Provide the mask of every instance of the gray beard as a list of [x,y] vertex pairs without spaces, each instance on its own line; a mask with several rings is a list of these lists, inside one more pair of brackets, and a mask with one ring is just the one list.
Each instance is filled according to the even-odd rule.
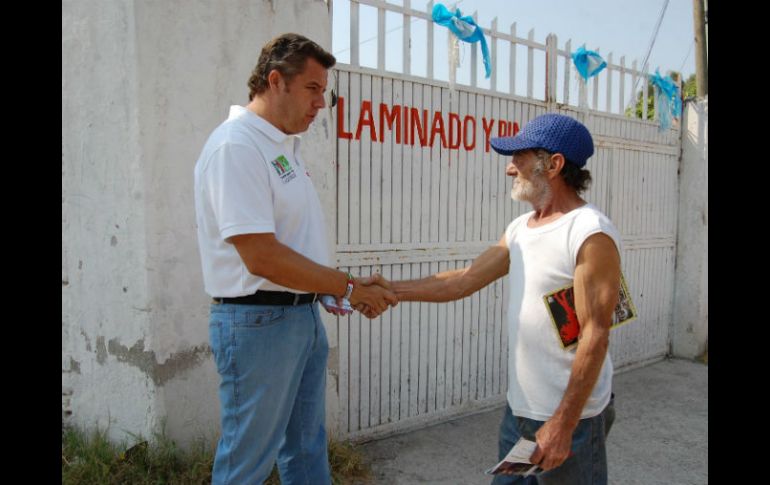
[[518,178],[514,179],[513,186],[511,190],[511,198],[514,200],[530,202],[533,206],[538,207],[542,206],[550,198],[551,194],[550,187],[543,176],[537,176],[533,181],[523,181]]

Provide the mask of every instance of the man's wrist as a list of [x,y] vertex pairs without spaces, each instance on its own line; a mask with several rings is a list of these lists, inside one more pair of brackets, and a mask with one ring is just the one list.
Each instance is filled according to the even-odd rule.
[[349,300],[352,294],[355,285],[355,281],[351,273],[347,271],[347,281],[346,290],[344,295],[343,298]]

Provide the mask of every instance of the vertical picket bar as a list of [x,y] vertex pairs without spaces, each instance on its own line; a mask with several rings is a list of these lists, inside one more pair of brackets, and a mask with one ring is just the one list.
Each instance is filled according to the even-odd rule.
[[[465,179],[466,189],[465,217],[464,221],[465,233],[464,241],[474,241],[473,233],[475,214],[475,184],[476,162],[476,152],[479,150],[475,149],[467,152],[466,159],[466,175]],[[474,93],[467,93],[467,107],[468,113],[476,123],[472,124],[474,132],[472,135],[478,148],[479,142],[481,132],[480,121],[480,116],[476,109],[476,99],[478,95]]]
[[[471,362],[472,344],[471,340],[472,316],[472,305],[474,296],[463,298],[462,337],[462,357],[461,380],[461,403],[466,404],[471,400],[471,373],[475,370],[472,366]],[[462,261],[461,264],[467,265],[468,261]]]
[[377,7],[378,16],[377,39],[378,44],[377,65],[377,70],[384,74],[385,66],[385,33],[386,29],[385,24],[385,9],[381,7]]
[[[411,200],[411,221],[410,242],[414,244],[421,241],[422,227],[422,207],[423,203],[422,186],[422,167],[424,158],[423,154],[424,150],[421,145],[419,137],[419,133],[415,128],[414,137],[411,141],[413,145],[412,152],[412,161],[411,166],[412,176],[411,183],[412,187]],[[423,85],[417,83],[413,83],[412,88],[413,103],[416,110],[410,117],[410,139],[411,137],[411,124],[415,122],[411,116],[416,115],[421,121],[423,109],[429,108],[429,100],[425,100],[423,96]]]
[[515,95],[516,77],[516,55],[517,51],[516,32],[516,23],[514,22],[510,27],[510,33],[511,37],[510,46],[510,54],[509,77],[509,83],[510,95]]
[[[477,80],[478,60],[477,47],[475,43],[471,45],[471,87],[478,87]],[[473,16],[474,20],[477,20],[477,12],[474,12]]]
[[349,104],[348,111],[349,109],[350,128],[353,138],[350,143],[349,186],[349,244],[358,244],[360,240],[361,183],[360,174],[361,170],[362,144],[359,140],[355,140],[356,130],[354,126],[358,124],[361,108],[361,93],[362,75],[357,73],[350,73],[350,92],[349,90],[350,99],[346,100]]
[[[371,336],[372,321],[367,318],[361,318],[360,325],[360,345],[359,349],[360,355],[360,425],[362,430],[371,427],[371,415],[370,411],[371,391],[371,387],[374,380],[373,373],[379,374],[371,369],[371,364],[372,341]],[[359,276],[366,277],[371,275],[371,266],[364,266],[359,268]]]
[[619,98],[618,104],[619,108],[619,114],[623,115],[625,107],[624,105],[625,101],[625,77],[626,73],[625,64],[625,56],[621,56],[620,61],[620,65]]
[[[431,179],[430,202],[430,240],[433,242],[438,242],[442,240],[441,236],[444,232],[446,228],[446,191],[445,187],[446,177],[446,171],[444,166],[444,146],[441,140],[441,135],[437,133],[434,139],[435,144],[431,148]],[[440,113],[444,122],[444,134],[447,133],[446,119],[450,117],[447,112],[442,110],[442,98],[446,99],[447,107],[449,107],[448,91],[438,87],[432,88],[433,104],[433,109],[431,113]]]
[[[422,401],[419,396],[420,384],[420,355],[422,354],[420,343],[421,324],[420,315],[420,307],[427,303],[411,302],[410,335],[409,383],[409,416],[418,416],[420,409],[419,405]],[[412,263],[410,279],[419,279],[421,276],[420,263]]]
[[482,126],[483,118],[486,114],[484,110],[484,97],[480,95],[476,95],[476,115],[479,132],[475,154],[475,159],[473,163],[474,195],[472,208],[474,214],[472,238],[473,241],[481,241],[480,237],[482,225],[482,184],[483,180],[482,175],[484,146],[485,140]]
[[607,66],[605,70],[607,78],[606,91],[606,112],[611,113],[612,83],[612,52],[609,52],[607,60]]
[[[426,45],[427,61],[427,70],[426,75],[428,79],[433,79],[433,62],[434,50],[433,46],[434,42],[433,28],[433,24],[432,20],[427,20],[427,41]],[[433,0],[431,0],[427,6],[427,12],[430,18],[432,14],[433,4]]]
[[383,143],[386,137],[386,124],[380,127],[378,113],[382,112],[380,105],[383,99],[383,89],[386,79],[380,76],[373,76],[371,86],[372,113],[376,130],[377,139],[371,141],[370,182],[370,196],[368,217],[370,218],[370,231],[371,235],[369,241],[374,244],[382,243],[382,207],[392,202],[383,197],[383,175],[384,165],[390,162],[386,157],[388,147]]
[[333,108],[335,115],[335,128],[337,148],[337,162],[338,166],[337,175],[337,244],[345,244],[349,243],[349,187],[351,139],[339,138],[340,134],[336,128],[341,126],[349,131],[351,130],[350,109],[349,80],[350,74],[344,71],[334,70],[337,74],[337,84],[334,88],[336,92],[344,94],[347,109],[343,110],[340,104]]
[[[632,63],[632,81],[631,85],[633,86],[631,90],[631,99],[629,103],[631,107],[631,117],[634,118],[636,117],[636,103],[637,97],[635,89],[639,78],[637,68],[637,62],[635,59]],[[643,90],[646,86],[642,86]]]
[[[346,431],[350,431],[350,390],[351,386],[350,377],[350,330],[351,320],[355,317],[349,316],[337,317],[338,325],[338,347],[339,365],[338,378],[339,400],[339,417],[340,429]],[[341,271],[347,271],[347,268],[341,267]]]
[[[446,394],[447,380],[446,376],[447,348],[446,340],[449,332],[447,317],[447,303],[437,304],[433,313],[435,317],[436,327],[436,344],[437,348],[436,373],[436,397],[435,402],[436,410],[440,410],[446,408]],[[439,272],[443,272],[447,270],[447,263],[444,261],[437,263],[432,263],[432,269],[436,268]]]
[[350,47],[351,51],[350,60],[351,66],[359,67],[359,49],[360,45],[359,40],[359,4],[354,1],[350,3]]
[[[598,110],[599,83],[599,75],[593,76],[593,90],[592,105],[592,109],[596,111]],[[598,47],[595,52],[599,53],[600,49]]]
[[[465,304],[465,298],[454,302],[452,310],[452,315],[454,331],[453,372],[452,399],[451,401],[453,405],[459,405],[462,401],[462,380],[463,350],[463,332],[465,321],[463,317]],[[454,261],[453,269],[457,269],[461,268],[461,261]]]
[[402,47],[403,47],[402,59],[403,63],[402,72],[406,75],[410,75],[411,71],[411,17],[408,13],[410,10],[410,0],[404,0],[403,27]]
[[648,96],[649,96],[648,92],[649,80],[647,71],[646,70],[642,74],[643,94],[642,119],[646,121],[648,120]]
[[570,104],[569,103],[571,66],[572,62],[571,55],[571,38],[565,43],[565,49],[566,53],[564,67],[564,91],[563,103],[565,106]]
[[404,106],[404,82],[397,79],[393,81],[393,91],[392,98],[393,110],[397,106],[401,106],[402,111],[400,114],[401,121],[400,142],[398,142],[398,133],[392,134],[392,180],[391,178],[392,204],[390,223],[391,235],[390,242],[398,244],[402,242],[402,222],[403,214],[402,210],[403,198],[402,172],[405,164],[404,162],[406,147],[406,143],[403,135],[406,131],[403,122],[404,118],[403,114]]
[[497,17],[495,17],[491,24],[491,34],[490,38],[491,46],[491,59],[490,59],[492,70],[490,81],[490,87],[491,91],[496,92],[497,90],[497,23]]
[[[361,169],[360,202],[361,203],[360,212],[361,244],[371,244],[371,213],[372,191],[372,148],[379,144],[373,139],[372,134],[376,135],[376,122],[375,129],[364,128],[361,133],[360,143],[361,148],[360,171]],[[372,88],[372,75],[361,75],[361,100],[371,102],[373,97]],[[372,102],[372,116],[377,112],[377,108]]]
[[[401,386],[402,360],[404,350],[402,332],[402,312],[403,306],[399,305],[390,310],[391,315],[391,341],[390,368],[389,382],[390,398],[388,422],[397,422],[401,419],[400,402],[402,390],[406,388]],[[390,269],[390,275],[394,281],[398,281],[402,279],[401,274],[401,264],[393,264]]]
[[545,66],[546,70],[545,83],[545,102],[552,105],[556,100],[556,50],[557,38],[555,34],[548,34],[546,41],[546,61]]
[[422,172],[422,184],[419,190],[419,196],[423,198],[422,203],[420,242],[426,242],[431,241],[432,226],[431,219],[431,209],[433,205],[431,198],[432,186],[433,181],[437,174],[433,173],[432,168],[433,162],[430,144],[431,144],[430,129],[432,122],[432,115],[434,110],[432,86],[426,84],[422,86],[423,96],[423,108],[427,109],[428,115],[426,127],[427,135],[427,142],[426,146],[422,148],[422,160],[421,164]]
[[[533,64],[534,58],[534,50],[532,46],[528,44],[527,57],[528,55],[527,72],[527,95],[528,99],[533,97],[533,80],[534,68]],[[534,42],[534,28],[529,31],[528,35],[528,39],[530,42]]]
[[[409,132],[410,128],[410,114],[408,113],[403,117],[404,121],[402,143],[402,167],[403,183],[401,187],[402,206],[400,211],[401,219],[401,242],[411,242],[412,206],[412,186],[413,156],[414,154],[413,141],[406,142],[410,136]],[[409,110],[413,105],[412,91],[413,89],[413,83],[408,81],[404,81],[403,86],[403,110]]]
[[[411,321],[409,309],[411,304],[405,303],[397,306],[396,321],[399,322],[400,330],[400,361],[399,372],[400,378],[398,383],[399,414],[398,416],[400,420],[410,416],[409,407],[409,393],[411,376],[410,371],[410,350],[411,346],[410,341],[410,329]],[[398,275],[399,279],[409,279],[411,272],[411,264],[401,264]]]
[[[391,339],[394,319],[393,309],[392,308],[378,317],[381,323],[380,336],[381,345],[380,358],[380,380],[379,419],[379,424],[385,424],[391,421],[391,386],[393,357],[394,353],[392,347],[397,346],[397,341]],[[393,276],[392,271],[393,265],[388,265],[381,268],[381,273],[388,281],[392,280]]]
[[[349,381],[350,385],[349,400],[349,427],[350,431],[356,431],[361,429],[361,332],[361,325],[363,318],[361,312],[355,312],[348,317],[349,325]],[[356,267],[347,269],[351,271],[356,271]]]
[[[420,304],[420,312],[417,321],[419,328],[419,341],[418,356],[419,362],[418,409],[418,413],[422,414],[428,411],[429,390],[431,384],[435,385],[435,380],[432,384],[429,379],[429,338],[431,334],[430,329],[430,308],[435,303],[426,303],[424,302]],[[420,278],[427,277],[430,273],[430,263],[426,262],[418,265]]]
[[467,196],[468,156],[468,152],[464,149],[464,145],[467,141],[466,136],[474,136],[465,132],[465,116],[469,116],[468,103],[468,92],[460,92],[459,99],[459,113],[461,117],[461,128],[462,140],[461,145],[455,160],[455,164],[457,171],[457,197],[456,204],[457,208],[456,215],[456,232],[455,241],[465,241],[465,227],[467,223],[466,213],[467,207]]

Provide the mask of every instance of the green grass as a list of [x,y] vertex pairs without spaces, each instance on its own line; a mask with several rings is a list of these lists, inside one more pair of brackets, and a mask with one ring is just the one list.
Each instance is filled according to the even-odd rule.
[[[134,435],[135,444],[130,446],[125,442],[118,444],[110,442],[105,431],[97,430],[88,433],[76,428],[67,427],[62,429],[62,484],[98,484],[102,485],[135,484],[170,484],[210,484],[214,447],[199,439],[185,452],[163,433],[156,434],[152,440],[148,441]],[[329,458],[332,471],[332,480],[335,485],[368,482],[370,474],[369,466],[352,444],[329,439]],[[269,485],[281,484],[275,467],[272,474],[265,483]]]

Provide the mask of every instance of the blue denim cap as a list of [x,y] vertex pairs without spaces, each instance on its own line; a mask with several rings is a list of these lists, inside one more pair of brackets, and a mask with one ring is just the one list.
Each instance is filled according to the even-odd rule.
[[593,140],[587,128],[581,123],[573,118],[564,115],[549,113],[537,117],[528,122],[514,137],[500,137],[491,139],[490,144],[495,151],[503,155],[511,155],[515,152],[523,150],[541,148],[553,153],[561,153],[566,160],[580,168],[586,164],[588,158],[592,156],[594,152]]

